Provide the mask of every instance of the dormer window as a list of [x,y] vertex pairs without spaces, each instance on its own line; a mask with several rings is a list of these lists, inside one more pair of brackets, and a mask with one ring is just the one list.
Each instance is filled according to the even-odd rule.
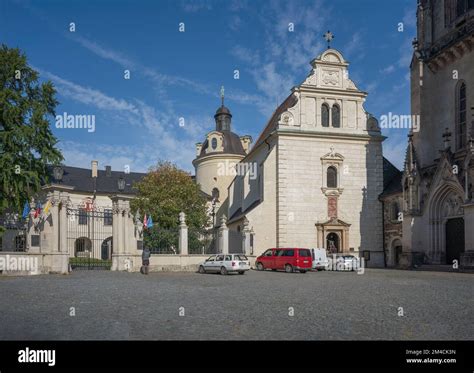
[[212,138],[211,143],[211,148],[214,150],[218,149],[217,148],[217,140],[214,136],[214,138]]

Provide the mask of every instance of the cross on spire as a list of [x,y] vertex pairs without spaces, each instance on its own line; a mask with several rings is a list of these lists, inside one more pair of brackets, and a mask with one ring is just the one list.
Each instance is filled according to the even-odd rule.
[[328,43],[328,47],[326,48],[330,49],[330,45],[331,41],[335,38],[335,36],[332,32],[328,30],[323,36],[324,38],[327,42]]
[[220,95],[221,93],[221,103],[223,107],[224,105],[224,86],[221,86]]

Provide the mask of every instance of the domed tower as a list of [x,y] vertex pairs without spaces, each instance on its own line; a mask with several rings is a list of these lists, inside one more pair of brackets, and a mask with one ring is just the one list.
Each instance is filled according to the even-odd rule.
[[249,151],[252,138],[248,135],[239,137],[236,133],[232,132],[232,115],[230,111],[224,104],[224,90],[222,86],[221,93],[222,104],[217,110],[214,116],[216,125],[214,130],[208,133],[204,142],[196,144],[196,158],[192,161],[195,168],[196,181],[200,186],[202,191],[212,197],[216,202],[218,211],[215,211],[214,218],[214,223],[219,224],[220,217],[227,209],[228,187],[236,175],[236,169],[235,165],[241,161]]

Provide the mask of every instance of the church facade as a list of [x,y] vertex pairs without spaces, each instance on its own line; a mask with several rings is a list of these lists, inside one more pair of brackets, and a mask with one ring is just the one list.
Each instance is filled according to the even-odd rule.
[[[252,254],[257,256],[272,247],[322,247],[333,253],[344,253],[365,257],[369,266],[384,266],[382,204],[378,197],[383,191],[383,176],[384,160],[382,154],[382,136],[376,119],[366,112],[363,106],[367,93],[359,90],[349,78],[348,65],[341,53],[334,49],[329,49],[311,62],[311,72],[302,84],[293,88],[291,93],[273,114],[251,149],[239,155],[236,174],[229,179],[225,215],[216,225],[226,224],[229,229],[229,248],[234,247],[232,240],[240,240],[242,230],[251,230]],[[196,166],[196,181],[208,189],[207,184],[201,182],[202,171]],[[216,182],[216,175],[206,175],[207,180]],[[193,164],[200,166],[201,151]],[[215,135],[211,131],[206,141]]]
[[465,0],[451,0],[441,1],[423,0],[418,3],[417,18],[418,35],[414,43],[415,50],[411,64],[411,98],[412,114],[419,117],[419,131],[410,131],[401,186],[401,194],[403,202],[402,245],[404,250],[397,265],[408,266],[419,263],[460,265],[466,267],[474,267],[474,119],[474,2]]

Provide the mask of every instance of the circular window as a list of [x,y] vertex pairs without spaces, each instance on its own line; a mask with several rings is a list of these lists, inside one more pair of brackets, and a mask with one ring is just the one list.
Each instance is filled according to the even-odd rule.
[[211,141],[211,146],[214,151],[217,147],[217,139],[215,138],[214,137]]

